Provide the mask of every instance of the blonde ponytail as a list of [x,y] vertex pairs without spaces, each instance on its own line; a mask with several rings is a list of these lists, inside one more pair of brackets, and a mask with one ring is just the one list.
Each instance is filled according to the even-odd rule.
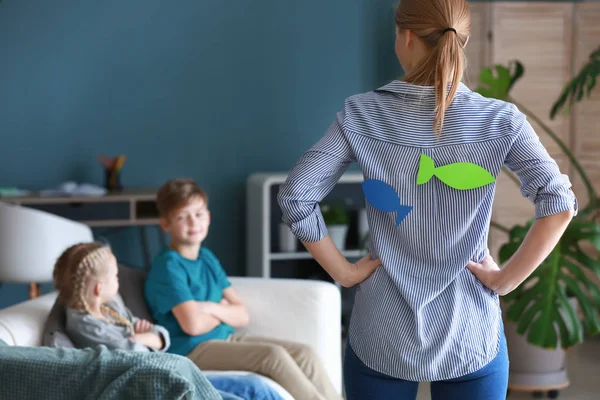
[[436,48],[435,73],[436,105],[436,111],[433,128],[437,135],[441,135],[445,113],[448,107],[452,103],[463,75],[465,60],[463,47],[459,42],[458,37],[453,28],[449,28],[443,32]]
[[405,77],[405,81],[416,85],[429,86],[434,86],[436,95],[436,105],[433,129],[437,136],[441,135],[443,127],[445,112],[454,99],[463,76],[466,65],[466,57],[464,51],[470,32],[470,13],[466,0],[402,0],[396,9],[395,22],[399,29],[410,30],[429,47],[431,51],[411,73]]

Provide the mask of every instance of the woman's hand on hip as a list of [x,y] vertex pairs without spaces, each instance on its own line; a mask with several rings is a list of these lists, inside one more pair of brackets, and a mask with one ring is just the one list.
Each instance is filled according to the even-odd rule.
[[354,264],[350,263],[347,259],[336,246],[328,234],[324,238],[317,242],[303,242],[304,245],[316,260],[327,272],[335,281],[345,287],[351,287],[367,279],[376,269],[381,263],[380,259],[373,260],[370,254],[364,257]]
[[359,260],[354,264],[350,264],[350,268],[343,281],[344,282],[339,282],[342,286],[347,287],[351,287],[357,284],[362,282],[366,279],[381,265],[381,261],[378,259],[373,260],[371,256],[367,255]]
[[510,288],[505,283],[503,271],[499,267],[490,255],[486,254],[480,264],[473,261],[469,261],[467,268],[488,288],[502,296],[511,292],[515,288]]

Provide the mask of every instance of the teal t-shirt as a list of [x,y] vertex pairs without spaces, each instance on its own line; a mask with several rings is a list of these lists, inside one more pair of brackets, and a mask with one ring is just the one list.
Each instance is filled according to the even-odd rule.
[[208,340],[225,339],[235,330],[229,325],[222,323],[211,331],[197,336],[190,336],[182,330],[172,312],[173,307],[190,300],[219,302],[223,298],[222,291],[231,285],[226,274],[216,256],[209,249],[201,248],[197,260],[188,260],[172,249],[165,249],[154,259],[144,287],[144,293],[149,309],[157,324],[161,325],[168,330],[171,337],[171,346],[168,351],[180,355],[186,355],[190,352],[199,344]]

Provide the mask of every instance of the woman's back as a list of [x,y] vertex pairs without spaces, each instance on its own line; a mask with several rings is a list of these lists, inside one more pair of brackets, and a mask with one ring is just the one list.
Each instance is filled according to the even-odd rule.
[[[498,296],[487,288],[465,267],[470,260],[481,261],[487,250],[488,231],[495,189],[495,179],[505,164],[516,172],[522,181],[522,193],[538,205],[537,216],[549,214],[553,205],[567,209],[573,205],[564,202],[564,198],[573,198],[568,180],[549,156],[524,116],[514,105],[480,96],[461,84],[452,103],[446,111],[442,135],[437,138],[432,129],[435,112],[435,93],[433,88],[395,81],[377,90],[350,97],[327,134],[302,157],[281,189],[279,197],[286,221],[296,223],[296,234],[303,240],[318,241],[327,229],[323,226],[318,230],[303,226],[313,213],[313,205],[307,199],[318,201],[331,189],[331,176],[338,177],[351,162],[358,162],[366,181],[377,182],[376,186],[364,186],[370,231],[370,248],[372,256],[381,260],[382,265],[373,275],[358,286],[350,329],[350,341],[355,352],[371,368],[405,380],[430,381],[465,375],[482,367],[496,356],[500,343],[501,319]],[[428,174],[428,159],[437,167],[460,163],[441,175],[438,168]],[[398,211],[404,206],[411,207],[405,218],[398,218]],[[381,208],[383,203],[395,205]]]
[[[524,117],[510,104],[481,97],[462,84],[446,115],[443,134],[439,138],[431,131],[435,102],[432,88],[415,86],[404,82],[395,81],[378,90],[349,98],[345,104],[343,133],[356,161],[360,166],[366,180],[376,179],[392,187],[399,197],[399,203],[413,208],[398,226],[394,212],[383,213],[373,207],[368,207],[373,244],[384,265],[422,280],[441,282],[445,285],[463,270],[469,260],[483,258],[487,245],[487,232],[495,188],[495,182],[467,190],[456,189],[438,178],[436,172],[424,183],[418,185],[417,180],[421,167],[422,158],[430,158],[437,167],[464,162],[475,164],[496,178],[525,122]],[[451,177],[468,180],[469,171],[456,166],[458,170],[451,173]],[[384,194],[366,192],[367,196],[379,197]]]
[[[416,394],[418,381],[432,381],[432,398],[505,398],[508,378],[508,359],[497,292],[503,295],[517,288],[550,253],[578,208],[568,177],[562,174],[525,118],[512,104],[482,97],[461,84],[466,63],[465,52],[471,33],[470,10],[465,0],[401,0],[394,14],[396,32],[394,51],[406,76],[377,90],[350,97],[323,138],[297,161],[277,195],[285,223],[333,279],[348,287],[358,285],[349,329],[345,363],[346,388],[349,399],[371,397],[412,399]],[[348,166],[356,161],[360,165],[365,180],[363,184],[370,232],[369,255],[351,263],[341,254],[329,236],[318,203],[327,196]],[[535,204],[535,221],[518,251],[500,270],[486,251],[496,180],[504,164],[520,178],[522,194]]]

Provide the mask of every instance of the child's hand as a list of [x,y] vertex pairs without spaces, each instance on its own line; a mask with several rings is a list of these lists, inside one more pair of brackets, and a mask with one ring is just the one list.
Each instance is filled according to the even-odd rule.
[[149,332],[154,326],[153,324],[146,320],[141,319],[135,322],[134,329],[135,333],[138,334]]
[[230,305],[229,301],[227,299],[223,298],[222,299],[219,303],[219,304],[227,306],[228,305]]
[[503,275],[502,271],[498,266],[490,255],[487,252],[486,255],[480,264],[470,260],[467,267],[483,285],[500,295],[504,295],[512,291],[503,284]]
[[130,337],[133,341],[140,343],[148,347],[158,350],[162,349],[164,346],[163,341],[159,335],[155,333],[151,332],[141,333],[135,334]]

